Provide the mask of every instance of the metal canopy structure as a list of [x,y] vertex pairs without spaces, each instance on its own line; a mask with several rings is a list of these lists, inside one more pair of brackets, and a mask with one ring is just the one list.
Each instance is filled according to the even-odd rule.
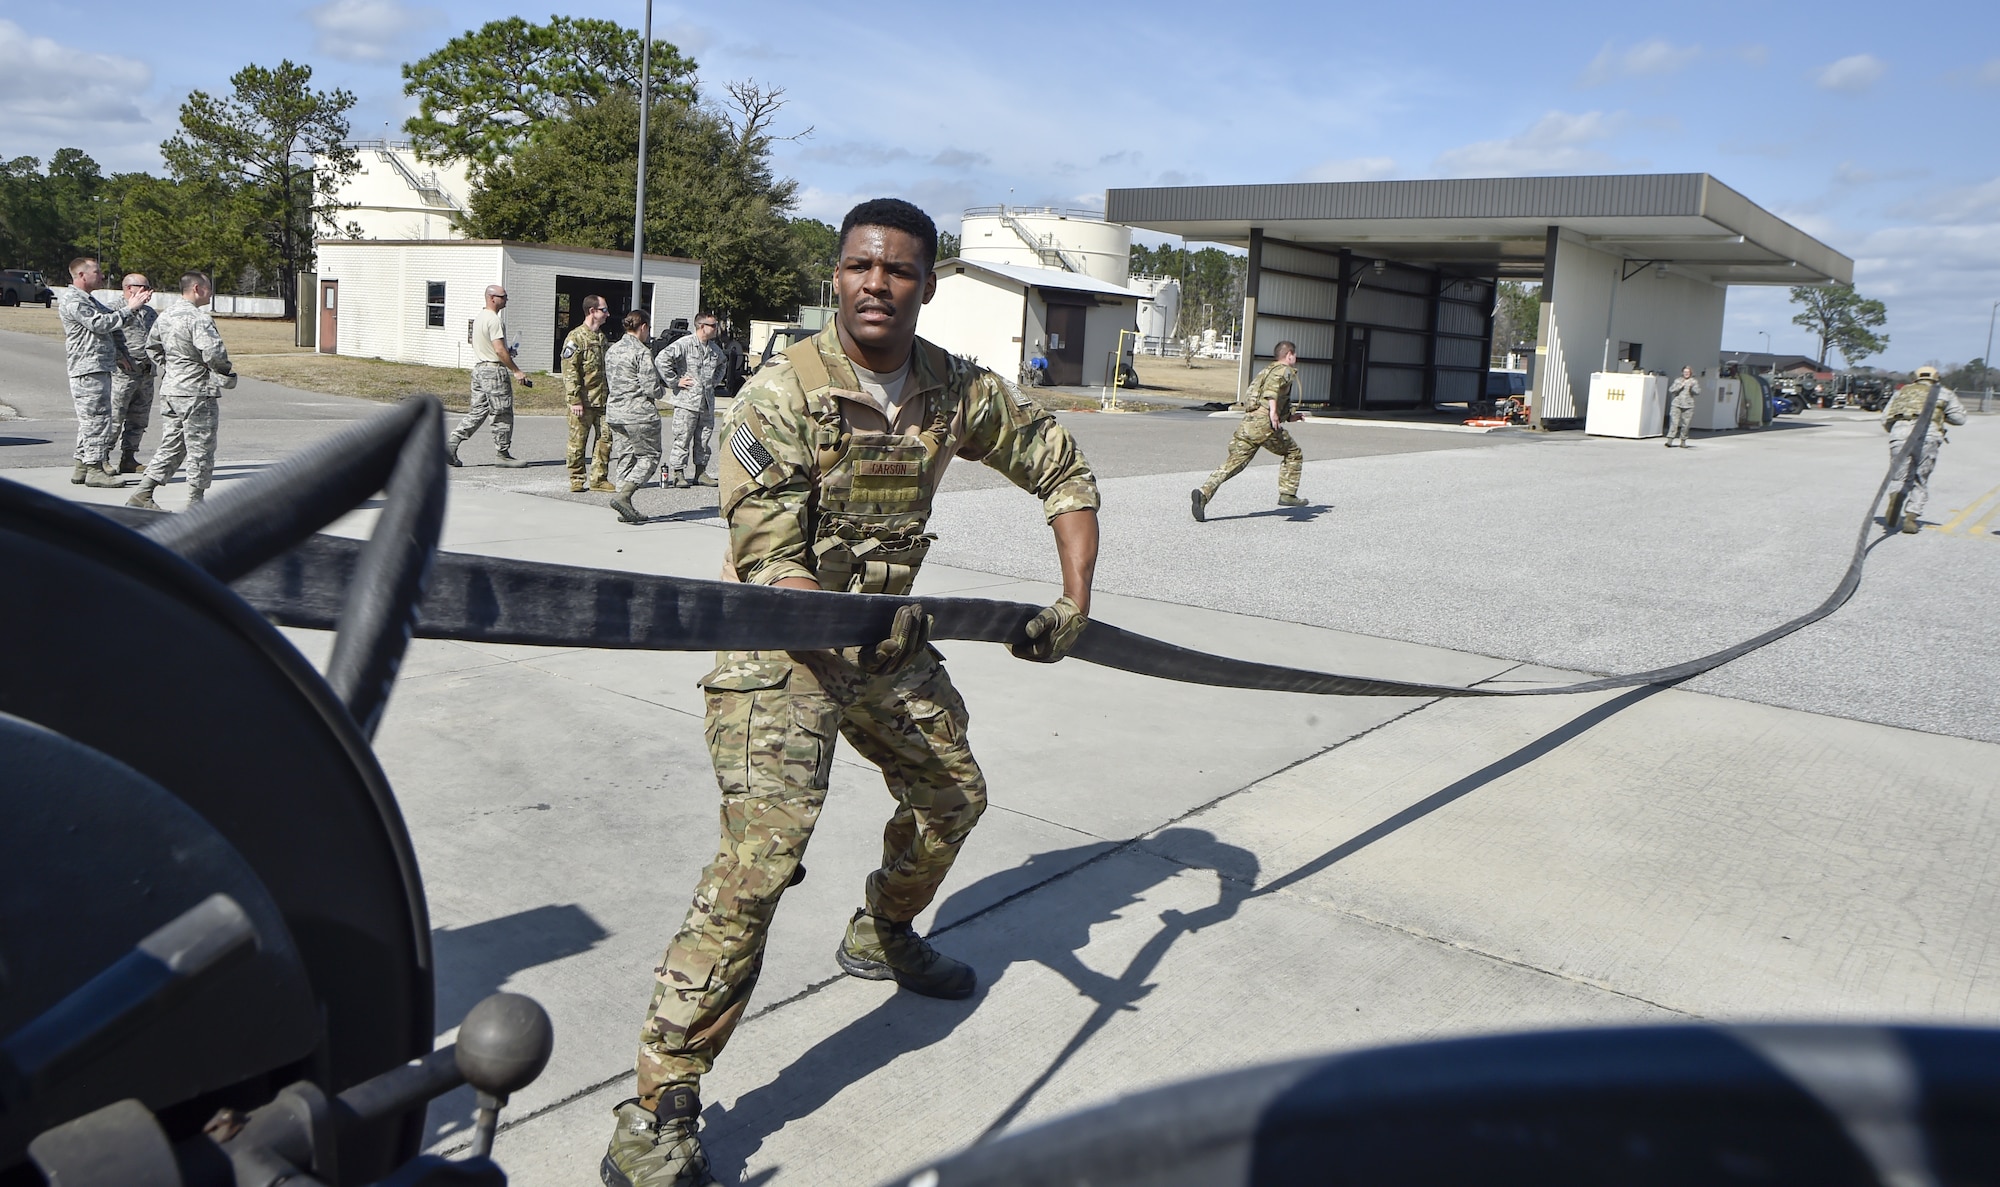
[[1365,256],[1432,266],[1463,274],[1528,279],[1543,278],[1549,227],[1558,226],[1597,249],[1645,267],[1663,264],[1709,283],[1793,285],[1852,280],[1853,262],[1705,173],[1427,180],[1114,189],[1106,192],[1108,220],[1194,240],[1249,246],[1253,228],[1270,240],[1345,247]]

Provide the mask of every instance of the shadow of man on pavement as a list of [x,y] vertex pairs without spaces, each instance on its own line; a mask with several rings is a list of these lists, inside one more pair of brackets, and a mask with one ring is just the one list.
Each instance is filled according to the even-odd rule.
[[[979,992],[967,1002],[939,1001],[899,992],[806,1051],[768,1083],[743,1095],[728,1108],[711,1107],[704,1111],[704,1140],[713,1172],[724,1182],[735,1182],[765,1139],[792,1121],[811,1116],[844,1089],[909,1054],[939,1042],[975,1010],[1015,963],[1037,963],[1057,973],[1098,1006],[1054,1062],[994,1126],[1003,1127],[1075,1052],[1122,1010],[1134,1010],[1153,987],[1147,980],[1180,935],[1229,919],[1254,884],[1257,861],[1247,851],[1222,843],[1203,830],[1175,828],[1157,836],[1175,854],[1171,860],[1132,844],[1107,849],[1102,843],[1036,854],[1022,867],[996,874],[958,891],[939,908],[938,917],[956,920],[941,933],[963,941],[942,944],[950,954],[971,961],[982,977]],[[1121,972],[1092,969],[1080,956],[1095,926],[1124,918],[1154,887],[1190,867],[1250,871],[1250,881],[1220,878],[1218,903],[1193,913],[1163,912],[1161,928]],[[972,934],[967,926],[1000,910],[1015,914],[1009,925]],[[1021,886],[1038,889],[1058,880],[1065,882],[1053,895],[1031,899]],[[1037,866],[1050,872],[1045,879],[1023,878]],[[961,903],[992,904],[966,912]]]

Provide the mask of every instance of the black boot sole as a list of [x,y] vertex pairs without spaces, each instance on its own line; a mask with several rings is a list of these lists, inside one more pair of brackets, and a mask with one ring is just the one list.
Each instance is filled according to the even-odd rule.
[[1206,500],[1198,489],[1191,492],[1191,509],[1193,517],[1196,522],[1205,522],[1205,506]]
[[894,981],[901,987],[925,996],[943,1000],[961,1000],[971,997],[977,990],[977,977],[962,988],[928,984],[900,975],[888,964],[852,956],[846,949],[843,941],[836,949],[836,962],[845,973],[860,979],[875,981]]

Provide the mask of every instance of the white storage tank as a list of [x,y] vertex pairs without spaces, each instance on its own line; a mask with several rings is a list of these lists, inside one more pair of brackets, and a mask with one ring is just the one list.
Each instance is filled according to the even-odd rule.
[[1667,377],[1647,374],[1598,372],[1591,375],[1585,429],[1586,434],[1630,438],[1644,438],[1664,435]]
[[1126,286],[1130,267],[1131,228],[1105,221],[1101,213],[1043,207],[996,206],[967,209],[961,218],[961,255],[974,261],[1008,265],[1055,268],[1084,274],[1109,283]]
[[1181,302],[1180,282],[1172,277],[1132,277],[1127,285],[1142,297],[1138,306],[1138,329],[1147,350],[1157,350],[1162,344],[1176,336]]

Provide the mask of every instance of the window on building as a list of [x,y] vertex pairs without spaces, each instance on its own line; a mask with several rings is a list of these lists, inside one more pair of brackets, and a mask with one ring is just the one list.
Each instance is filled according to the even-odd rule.
[[445,300],[446,286],[444,282],[428,282],[426,300],[426,323],[428,327],[442,328],[445,324]]

